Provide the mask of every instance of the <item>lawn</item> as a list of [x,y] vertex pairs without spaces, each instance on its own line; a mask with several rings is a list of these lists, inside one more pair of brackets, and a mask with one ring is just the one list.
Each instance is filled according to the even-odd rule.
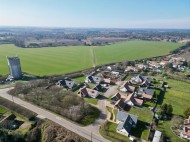
[[172,121],[159,121],[159,129],[165,136],[169,138],[171,142],[182,142],[183,140],[179,138],[172,132],[171,127],[173,125]]
[[0,51],[1,69],[0,74],[8,74],[8,68],[6,60],[6,56],[17,55],[20,57],[21,61],[22,71],[36,75],[44,75],[61,74],[70,72],[80,70],[91,67],[95,64],[98,65],[105,63],[109,63],[114,62],[126,60],[132,60],[161,55],[166,54],[184,44],[179,43],[160,42],[144,41],[138,41],[130,41],[122,42],[111,45],[91,47],[87,46],[63,46],[59,47],[37,48],[20,48],[15,46],[11,44],[0,44]]
[[141,138],[145,140],[147,140],[149,132],[149,129],[146,128],[146,125],[151,123],[152,121],[153,116],[151,112],[147,111],[144,111],[139,108],[131,108],[129,112],[131,114],[137,115],[138,117],[137,127],[133,129],[132,130],[132,135],[136,136],[137,137]]
[[183,113],[186,107],[187,108],[189,105],[190,107],[190,95],[189,93],[185,93],[183,92],[177,91],[170,89],[169,88],[165,94],[163,103],[168,103],[172,105],[173,107],[173,114],[182,115],[183,115]]
[[148,111],[144,111],[139,108],[131,108],[129,112],[131,114],[137,115],[138,116],[138,120],[142,120],[141,121],[149,123],[152,122],[153,114],[152,113]]
[[0,106],[0,114],[7,112],[7,111],[4,107]]
[[103,123],[105,124],[101,126],[100,130],[100,134],[107,139],[108,139],[113,142],[122,142],[120,141],[125,142],[130,142],[130,141],[127,136],[122,135],[116,132],[117,124],[109,122],[105,122],[107,123]]
[[189,84],[185,82],[180,81],[172,79],[165,79],[165,80],[171,88],[166,90],[166,92],[165,93],[161,93],[160,96],[158,94],[159,101],[158,99],[158,103],[159,105],[157,107],[165,103],[171,104],[173,107],[173,114],[179,115],[183,115],[183,113],[186,107],[190,106],[189,101],[190,103],[190,84]]
[[72,78],[75,80],[81,82],[85,82],[86,76],[80,76],[82,77]]
[[[183,113],[186,107],[190,106],[189,101],[190,103],[190,84],[189,84],[185,82],[179,81],[172,79],[165,79],[165,80],[171,88],[166,91],[165,93],[161,93],[159,97],[158,95],[159,100],[157,108],[159,108],[160,105],[166,103],[171,104],[173,107],[173,113],[174,115],[178,115],[183,116]],[[158,129],[167,137],[171,140],[170,141],[174,142],[183,141],[177,137],[171,130],[170,127],[174,125],[175,124],[171,121],[159,121]]]
[[85,98],[86,101],[91,104],[96,105],[97,105],[98,101],[99,101],[98,98],[92,98],[88,97],[90,98]]
[[180,81],[172,79],[167,79],[166,82],[167,80],[168,84],[171,88],[171,90],[175,90],[181,92],[190,93],[190,84],[189,84],[185,82]]
[[92,107],[92,113],[85,117],[79,122],[82,126],[86,126],[92,124],[98,117],[99,119],[100,113],[99,109],[98,109],[94,107]]

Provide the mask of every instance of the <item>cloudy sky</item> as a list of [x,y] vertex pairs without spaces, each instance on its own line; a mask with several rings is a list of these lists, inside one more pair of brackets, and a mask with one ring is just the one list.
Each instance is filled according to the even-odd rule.
[[112,28],[167,28],[190,29],[190,0],[0,0],[0,26],[37,26],[44,27],[42,26],[51,27],[77,27]]

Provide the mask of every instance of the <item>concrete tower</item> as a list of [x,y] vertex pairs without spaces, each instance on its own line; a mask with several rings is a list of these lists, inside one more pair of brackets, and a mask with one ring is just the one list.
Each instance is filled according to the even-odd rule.
[[8,57],[7,55],[7,60],[9,68],[10,74],[14,79],[18,79],[22,77],[22,73],[21,68],[20,60],[18,56],[14,57]]

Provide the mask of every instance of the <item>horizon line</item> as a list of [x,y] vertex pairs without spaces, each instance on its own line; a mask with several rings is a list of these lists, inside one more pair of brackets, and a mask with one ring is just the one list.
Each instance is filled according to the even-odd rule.
[[1,27],[12,28],[41,28],[56,29],[136,29],[143,30],[141,29],[150,30],[190,30],[190,28],[148,28],[138,27],[134,28],[130,27],[122,28],[124,27],[81,27],[83,26],[79,27],[71,27],[73,26],[69,27],[65,26],[66,27],[62,26],[28,26],[24,25],[20,26],[12,25],[0,25],[0,29]]

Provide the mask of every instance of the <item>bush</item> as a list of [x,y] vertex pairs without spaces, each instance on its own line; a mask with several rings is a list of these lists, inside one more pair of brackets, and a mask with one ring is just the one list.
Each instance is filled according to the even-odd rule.
[[187,107],[184,112],[185,118],[188,118],[190,115],[190,107]]
[[[79,122],[87,116],[94,112],[95,113],[90,105],[82,98],[70,91],[63,91],[63,89],[56,86],[52,86],[48,88],[44,86],[48,86],[48,81],[44,80],[39,80],[35,81],[31,81],[25,84],[19,83],[17,83],[14,89],[10,91],[10,94],[12,94],[19,97],[21,93],[23,98],[28,101],[40,106],[46,109],[50,110],[67,118],[74,121]],[[95,118],[93,118],[94,122]]]
[[37,116],[37,114],[23,107],[21,107],[21,106],[11,102],[11,101],[8,100],[1,97],[0,98],[0,104],[5,107],[12,111],[17,113],[25,117],[30,120],[31,120]]

